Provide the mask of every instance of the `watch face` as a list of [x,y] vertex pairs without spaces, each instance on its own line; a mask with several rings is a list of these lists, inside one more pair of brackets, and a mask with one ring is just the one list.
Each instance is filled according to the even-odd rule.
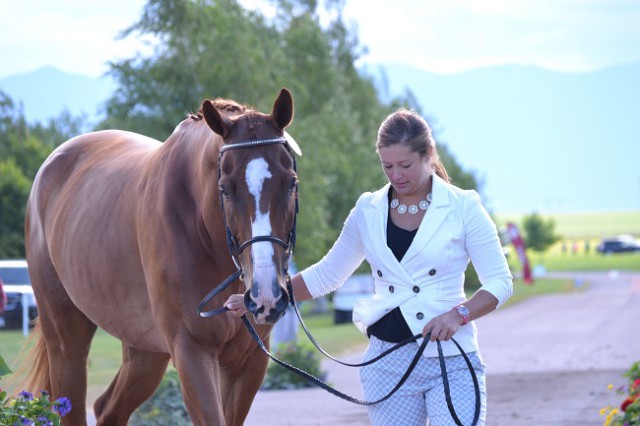
[[469,311],[465,306],[461,305],[457,307],[458,311],[458,313],[464,317],[468,317],[469,313]]

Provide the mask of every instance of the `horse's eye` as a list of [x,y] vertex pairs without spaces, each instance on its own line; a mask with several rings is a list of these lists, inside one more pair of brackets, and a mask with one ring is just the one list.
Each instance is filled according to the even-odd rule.
[[289,192],[292,193],[296,193],[297,191],[298,182],[296,178],[292,178],[290,184]]
[[219,187],[218,188],[220,193],[225,197],[229,197],[229,193],[227,189],[224,185],[219,185]]

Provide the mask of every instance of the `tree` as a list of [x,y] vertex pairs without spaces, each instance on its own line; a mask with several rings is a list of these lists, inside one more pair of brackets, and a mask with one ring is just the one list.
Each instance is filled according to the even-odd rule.
[[546,221],[542,218],[543,217],[535,212],[523,218],[523,227],[527,248],[537,252],[542,253],[561,238],[555,234],[555,223],[551,217]]
[[75,134],[82,127],[82,119],[63,111],[59,117],[51,119],[46,125],[38,123],[31,125],[27,122],[20,105],[16,105],[8,95],[0,90],[0,257],[20,258],[24,256],[24,213],[32,182],[40,166],[55,147]]
[[[111,63],[110,73],[118,83],[118,88],[106,105],[107,119],[98,127],[130,130],[164,141],[190,109],[197,109],[204,97],[224,97],[251,104],[261,111],[270,111],[274,95],[283,87],[291,89],[295,100],[295,121],[288,131],[299,142],[304,154],[297,162],[301,184],[296,262],[301,268],[321,258],[336,238],[348,213],[361,193],[375,189],[385,182],[375,150],[377,130],[382,120],[398,106],[412,103],[410,97],[385,103],[380,100],[373,79],[359,72],[354,63],[365,50],[342,18],[343,0],[322,2],[322,14],[317,0],[270,0],[276,12],[274,18],[267,18],[259,12],[244,10],[236,0],[149,0],[139,21],[123,32],[122,37],[138,35],[156,40],[153,54],[148,57],[135,57]],[[446,166],[451,167],[454,178],[464,174],[441,144],[440,149]],[[327,24],[321,22],[320,15],[330,18]]]

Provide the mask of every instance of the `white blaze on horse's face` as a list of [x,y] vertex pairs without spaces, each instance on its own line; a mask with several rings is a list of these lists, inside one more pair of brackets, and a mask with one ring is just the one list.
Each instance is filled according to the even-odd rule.
[[[253,285],[258,287],[257,292],[258,300],[253,300],[260,306],[274,306],[276,302],[273,290],[273,286],[277,279],[276,266],[274,262],[274,248],[272,243],[268,242],[258,242],[251,245],[251,250],[253,261]],[[250,193],[254,196],[255,202],[255,219],[251,224],[252,234],[252,238],[271,235],[272,230],[268,207],[265,213],[260,210],[261,194],[265,180],[272,177],[268,164],[263,158],[257,158],[250,161],[247,165],[245,176],[247,185]],[[269,309],[266,309],[265,315],[269,315]],[[251,294],[256,294],[255,289]]]

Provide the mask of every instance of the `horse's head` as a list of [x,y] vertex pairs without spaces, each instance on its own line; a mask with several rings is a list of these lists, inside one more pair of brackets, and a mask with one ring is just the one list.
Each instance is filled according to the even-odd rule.
[[295,168],[295,159],[284,136],[284,129],[291,123],[293,116],[293,101],[291,95],[286,89],[282,89],[269,115],[253,111],[232,115],[220,111],[209,101],[205,101],[202,109],[205,120],[211,129],[223,138],[218,167],[219,173],[218,188],[220,192],[228,243],[234,261],[244,277],[246,290],[245,305],[254,316],[257,323],[275,323],[284,313],[289,302],[286,286],[287,271],[295,237],[295,223],[297,204],[297,176]]

